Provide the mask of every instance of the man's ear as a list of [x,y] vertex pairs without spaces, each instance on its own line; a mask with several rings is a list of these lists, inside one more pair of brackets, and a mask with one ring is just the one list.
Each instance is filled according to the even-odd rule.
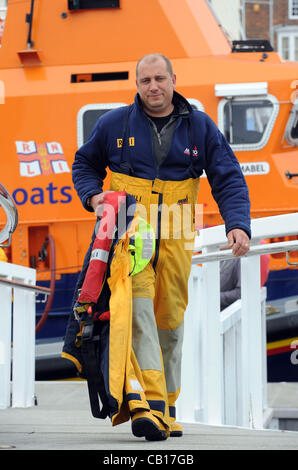
[[176,85],[176,76],[174,73],[172,77],[173,86],[175,89]]

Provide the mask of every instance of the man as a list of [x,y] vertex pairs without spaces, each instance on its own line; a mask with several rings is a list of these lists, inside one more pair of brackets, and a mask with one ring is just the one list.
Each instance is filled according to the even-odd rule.
[[[180,393],[180,375],[184,312],[188,302],[188,279],[190,271],[194,236],[194,215],[198,192],[199,178],[204,169],[226,225],[228,243],[235,256],[241,256],[249,250],[250,227],[250,206],[247,187],[239,165],[224,137],[206,114],[192,109],[187,100],[175,91],[176,78],[169,60],[161,54],[149,54],[140,59],[137,65],[136,76],[137,93],[134,104],[111,111],[99,119],[88,141],[77,151],[73,168],[74,185],[85,208],[101,216],[104,196],[102,188],[107,166],[111,172],[111,191],[124,191],[134,196],[153,226],[156,234],[156,246],[154,255],[145,269],[134,276],[132,282],[133,312],[132,347],[140,368],[146,396],[150,411],[140,410],[132,415],[132,432],[136,436],[152,440],[161,440],[171,436],[182,436],[182,426],[175,421],[175,403]],[[181,209],[182,220],[176,212],[177,208]],[[188,227],[182,230],[181,224]]]
[[[240,257],[236,258],[233,258],[221,261],[220,264],[220,296],[221,310],[226,308],[237,300],[241,298],[241,270]],[[265,254],[260,256],[260,264],[261,274],[260,272],[261,287],[263,287],[266,282],[268,278],[270,265],[270,254]],[[266,244],[266,240],[261,240],[259,244]]]
[[220,306],[221,310],[226,308],[237,300],[241,298],[241,272],[240,257],[236,258],[232,258],[227,260],[220,261]]

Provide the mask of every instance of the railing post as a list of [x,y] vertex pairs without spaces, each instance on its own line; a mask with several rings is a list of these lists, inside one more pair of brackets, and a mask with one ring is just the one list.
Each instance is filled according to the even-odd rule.
[[192,267],[188,285],[189,285],[189,302],[185,313],[184,330],[184,336],[182,358],[181,383],[181,392],[176,404],[176,412],[177,420],[194,423],[200,421],[201,407],[201,374],[200,335],[200,321],[198,307],[200,304],[200,289],[201,267],[193,265]]
[[202,365],[203,369],[201,375],[204,382],[202,387],[204,422],[213,425],[222,425],[222,358],[223,354],[222,343],[222,338],[220,328],[220,286],[219,261],[208,262],[203,264],[202,273],[202,286],[201,290],[202,298],[202,308],[200,312],[202,319],[201,323],[202,327]]
[[[12,407],[29,407],[34,405],[34,391],[35,369],[35,296],[34,292],[27,292],[18,288],[14,288],[13,321],[13,370],[12,393]],[[36,280],[27,278],[25,282],[29,284],[34,284]]]
[[223,344],[223,403],[223,424],[228,425],[239,425],[239,412],[238,408],[239,404],[239,388],[238,384],[239,358],[239,329],[241,310],[241,301],[237,300],[221,312],[221,332]]
[[263,355],[262,346],[263,342],[262,331],[261,308],[260,269],[260,256],[253,256],[241,259],[241,293],[242,315],[241,320],[242,350],[241,385],[242,391],[241,395],[242,413],[242,426],[259,429],[263,429],[263,368],[262,359]]
[[[0,409],[7,408],[10,406],[10,385],[11,363],[11,318],[12,308],[11,301],[12,289],[4,286],[0,286],[1,310],[0,346]],[[0,265],[5,263],[0,262]]]
[[[10,396],[12,391],[12,407],[28,407],[34,405],[35,365],[35,291],[36,271],[33,269],[9,263],[0,262],[0,275],[1,279],[0,286],[1,310],[0,347],[0,408],[8,408],[11,404]],[[11,384],[11,363],[12,365],[12,387]],[[28,290],[26,286],[32,286],[32,288]]]
[[268,407],[267,396],[267,339],[267,335],[266,312],[266,303],[267,291],[266,287],[262,287],[261,292],[261,311],[262,333],[262,363],[263,385],[263,411]]

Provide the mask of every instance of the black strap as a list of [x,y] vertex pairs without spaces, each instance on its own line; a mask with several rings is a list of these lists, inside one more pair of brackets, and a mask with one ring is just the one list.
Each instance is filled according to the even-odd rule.
[[100,337],[93,335],[94,326],[93,319],[89,318],[85,322],[82,334],[82,348],[81,346],[84,370],[86,375],[91,409],[93,417],[104,419],[109,415],[109,406],[108,399],[105,388],[103,375],[100,368],[99,359],[99,353]]
[[188,119],[187,117],[188,133],[189,146],[190,156],[189,175],[190,178],[196,178],[197,176],[197,172],[195,171],[194,164],[196,159],[194,158],[193,154],[194,148],[193,137],[193,133],[191,117],[189,117]]

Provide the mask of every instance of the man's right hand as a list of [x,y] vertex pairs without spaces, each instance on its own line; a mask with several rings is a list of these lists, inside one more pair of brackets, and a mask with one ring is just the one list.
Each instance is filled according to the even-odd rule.
[[93,195],[90,200],[90,204],[94,211],[96,216],[99,217],[101,217],[103,213],[104,204],[104,198],[106,194],[114,192],[115,191],[104,191],[104,192],[97,194]]

